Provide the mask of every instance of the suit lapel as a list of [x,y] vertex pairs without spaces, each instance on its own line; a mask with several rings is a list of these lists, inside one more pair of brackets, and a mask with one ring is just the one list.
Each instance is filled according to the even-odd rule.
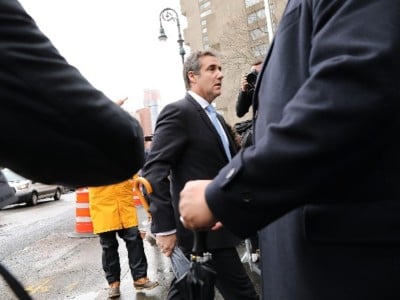
[[[274,46],[274,43],[276,35],[275,35],[269,47],[265,58],[263,63],[262,70],[261,70],[257,79],[256,90],[255,88],[254,95],[258,95],[259,87],[258,81],[259,82],[261,82],[264,72],[265,74],[264,69],[266,69],[270,57]],[[294,8],[293,7],[293,6],[298,5],[299,1],[294,1],[288,0],[282,18],[287,14],[287,12]],[[259,103],[259,101],[258,97],[253,97],[253,104],[252,102],[253,110],[253,119],[257,118],[256,117]],[[277,32],[278,34],[278,29]]]
[[[226,158],[226,154],[224,148],[223,143],[216,129],[212,123],[209,117],[205,111],[199,104],[199,103],[188,94],[187,94],[186,98],[195,108],[198,112],[205,125],[211,130],[214,136],[217,141],[220,150]],[[217,112],[217,117],[221,124],[228,138],[229,144],[229,149],[231,153],[232,156],[237,152],[232,150],[235,149],[232,139],[225,125],[225,123],[222,117]]]
[[258,95],[259,87],[259,82],[261,82],[264,72],[268,63],[274,44],[275,38],[274,38],[271,43],[266,56],[263,63],[262,69],[258,75],[256,87],[254,93],[252,107],[253,105],[253,119],[255,118],[257,113],[259,102],[258,97],[254,97],[257,95]]
[[201,118],[208,128],[219,138],[218,132],[216,130],[214,126],[209,118],[207,114],[204,110],[195,99],[193,99],[188,93],[186,97],[186,98],[194,107],[199,114]]

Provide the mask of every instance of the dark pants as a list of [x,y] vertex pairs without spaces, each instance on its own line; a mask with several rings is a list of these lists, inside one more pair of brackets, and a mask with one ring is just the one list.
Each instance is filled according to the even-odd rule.
[[[216,283],[216,287],[224,298],[228,300],[253,300],[260,299],[256,292],[254,286],[249,277],[241,261],[237,251],[235,248],[225,248],[223,249],[210,250],[212,257],[210,264],[217,274]],[[168,296],[168,300],[185,300],[180,294],[175,284],[176,279],[175,277],[171,283],[171,287]],[[207,300],[213,300],[212,298]]]
[[102,263],[108,284],[116,281],[120,281],[120,276],[121,270],[118,249],[119,246],[116,234],[125,242],[128,254],[129,265],[132,277],[135,280],[147,276],[147,260],[144,252],[143,241],[140,235],[137,227],[136,227],[101,233],[99,234],[101,247],[102,247]]

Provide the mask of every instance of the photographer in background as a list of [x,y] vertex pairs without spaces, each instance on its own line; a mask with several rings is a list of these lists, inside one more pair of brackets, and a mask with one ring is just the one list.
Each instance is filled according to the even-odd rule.
[[[258,75],[261,71],[263,59],[259,59],[252,64],[250,73],[243,75],[241,85],[241,90],[240,90],[236,104],[236,114],[239,118],[244,116],[248,112],[251,105],[255,87]],[[252,145],[252,138],[253,134],[252,125],[252,120],[247,120],[235,124],[235,128],[236,132],[240,135],[240,144],[242,148]],[[250,237],[252,248],[251,260],[256,263],[259,259],[259,241],[258,234],[254,232]]]
[[[261,70],[262,66],[262,59],[259,59],[252,64],[251,69],[249,73],[242,76],[241,87],[236,104],[236,114],[239,118],[244,116],[248,112],[251,105],[255,87],[258,75]],[[252,120],[247,120],[235,124],[234,126],[236,131],[240,136],[241,141],[240,143],[241,147],[246,147],[252,144]]]
[[250,107],[252,103],[252,99],[257,78],[258,75],[261,70],[263,60],[259,59],[252,64],[250,73],[243,75],[241,85],[241,87],[236,104],[236,114],[239,118],[244,116],[248,112]]

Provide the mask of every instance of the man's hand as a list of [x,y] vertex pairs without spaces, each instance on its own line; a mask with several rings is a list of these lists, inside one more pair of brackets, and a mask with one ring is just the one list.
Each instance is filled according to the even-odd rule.
[[171,256],[173,250],[176,244],[176,239],[177,241],[176,234],[172,234],[170,235],[156,235],[156,243],[160,250],[164,255],[168,257]]
[[[186,228],[195,230],[204,229],[210,229],[216,224],[216,220],[209,208],[206,202],[205,196],[205,192],[206,188],[211,181],[209,180],[198,180],[187,182],[180,194],[180,199],[179,208],[183,223]],[[221,227],[218,225],[216,229]]]
[[248,87],[247,74],[246,74],[242,76],[241,85],[241,89],[243,92],[247,91]]
[[129,97],[124,97],[126,98],[118,99],[116,100],[115,103],[120,106],[122,106],[128,98]]

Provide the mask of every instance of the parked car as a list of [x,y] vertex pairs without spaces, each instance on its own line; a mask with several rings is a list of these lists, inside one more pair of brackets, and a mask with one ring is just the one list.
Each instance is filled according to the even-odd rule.
[[17,201],[13,204],[21,203],[25,203],[30,206],[37,205],[39,199],[52,198],[58,201],[63,193],[63,187],[55,185],[49,185],[27,179],[20,175],[5,167],[2,171],[10,186],[14,189],[16,195]]

